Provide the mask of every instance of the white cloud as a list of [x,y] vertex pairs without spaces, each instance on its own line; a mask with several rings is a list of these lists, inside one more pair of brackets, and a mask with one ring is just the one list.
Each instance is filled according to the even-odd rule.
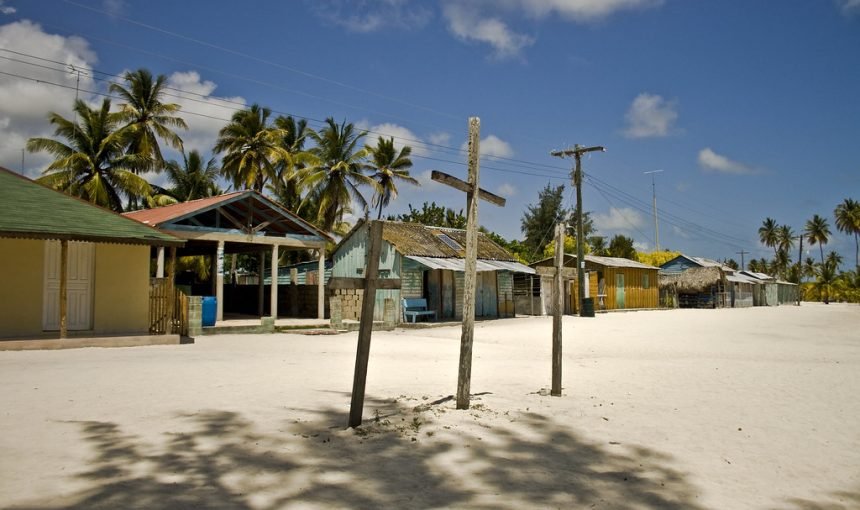
[[518,33],[510,29],[506,23],[497,17],[488,17],[484,15],[473,5],[466,5],[454,2],[446,2],[443,7],[443,14],[448,23],[448,30],[459,39],[469,42],[473,41],[490,45],[494,51],[494,57],[502,59],[519,56],[522,49],[534,43],[534,39],[526,35]]
[[246,106],[246,100],[241,97],[220,97],[212,95],[217,86],[214,82],[207,80],[202,80],[198,72],[194,71],[174,72],[168,78],[167,82],[169,87],[180,91],[170,90],[164,100],[179,104],[182,108],[180,114],[185,120],[189,127],[188,131],[177,131],[183,140],[186,152],[196,149],[204,155],[210,154],[217,138],[218,132],[227,123],[234,112]]
[[18,11],[15,8],[7,5],[5,5],[5,0],[0,0],[0,14],[9,15],[14,14]]
[[676,235],[684,239],[689,239],[692,237],[686,231],[677,226],[673,225],[672,226],[672,232]]
[[662,5],[663,0],[501,0],[506,4],[518,7],[531,16],[537,18],[543,18],[556,15],[572,21],[585,22],[605,18],[619,11],[648,8]]
[[639,252],[648,252],[652,251],[652,249],[650,243],[641,241],[634,240],[633,246],[636,251]]
[[366,146],[375,146],[378,142],[378,138],[394,138],[394,142],[395,148],[399,151],[403,146],[407,145],[411,147],[413,156],[423,156],[427,154],[427,150],[420,138],[408,128],[392,123],[384,123],[367,127],[365,122],[365,126],[360,128],[367,130],[369,134],[363,139]]
[[704,171],[739,175],[756,173],[755,169],[745,164],[732,160],[725,156],[718,154],[708,147],[700,151],[698,155],[698,162],[700,166]]
[[[68,118],[72,117],[77,75],[68,71],[70,65],[81,71],[80,88],[80,98],[86,100],[91,99],[85,91],[93,88],[91,67],[98,59],[85,40],[75,36],[67,37],[46,33],[38,24],[25,20],[0,26],[0,47],[58,62],[56,71],[7,60],[3,65],[4,72],[24,76],[30,79],[25,79],[9,76],[0,76],[0,126],[4,126],[3,135],[0,139],[0,165],[17,171],[21,165],[21,150],[30,137],[51,137],[54,128],[46,121],[49,112],[55,112]],[[32,176],[38,174],[51,159],[46,153],[25,154],[25,174]],[[20,55],[6,54],[17,59],[45,65],[45,61],[39,61]],[[64,88],[49,83],[69,87]]]
[[608,213],[597,213],[592,216],[595,227],[599,232],[608,231],[620,231],[629,232],[643,227],[646,221],[643,215],[639,211],[629,208],[620,208],[610,207]]
[[447,145],[450,143],[451,135],[445,132],[440,132],[436,133],[429,134],[427,138],[430,143],[438,145]]
[[848,16],[860,13],[860,0],[836,0],[836,3],[842,14]]
[[[481,157],[501,157],[505,158],[513,156],[514,152],[511,145],[494,135],[490,135],[480,140],[479,147]],[[464,151],[468,150],[468,142],[464,142],[460,148]]]
[[627,125],[624,134],[629,138],[665,137],[670,134],[678,117],[676,101],[669,101],[658,95],[641,93],[633,101],[626,115]]
[[508,198],[514,196],[517,192],[517,188],[512,185],[508,183],[504,183],[496,188],[496,194],[500,195],[500,196]]
[[361,2],[355,2],[347,0],[314,0],[307,3],[316,16],[330,23],[344,28],[351,32],[360,33],[369,33],[389,28],[408,29],[420,28],[427,24],[433,16],[432,10],[418,2],[411,2],[407,0],[365,0]]

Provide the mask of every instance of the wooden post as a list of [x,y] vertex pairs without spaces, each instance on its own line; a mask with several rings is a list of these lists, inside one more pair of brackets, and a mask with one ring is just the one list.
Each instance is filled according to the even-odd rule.
[[318,272],[318,319],[325,319],[325,247],[319,249]]
[[564,223],[558,223],[556,229],[555,267],[553,301],[554,301],[552,348],[552,379],[551,396],[561,396],[562,370],[562,310],[564,301],[563,298],[563,280],[562,273],[564,257],[564,241],[566,226]]
[[266,252],[261,250],[258,256],[258,314],[261,318],[264,313],[264,275]]
[[480,119],[472,116],[469,120],[469,154],[468,158],[469,180],[465,182],[452,176],[434,170],[431,174],[431,179],[467,193],[467,215],[466,253],[464,277],[464,299],[457,395],[457,409],[469,409],[469,404],[472,350],[474,329],[477,249],[477,201],[481,199],[502,207],[507,203],[505,199],[479,188],[479,153]]
[[376,291],[378,286],[378,269],[382,240],[382,233],[383,223],[379,221],[371,221],[369,228],[369,252],[367,257],[362,305],[360,320],[358,342],[349,420],[349,427],[356,427],[361,425],[372,330]]
[[[167,277],[166,281],[168,309],[168,323],[165,329],[165,334],[173,334],[174,319],[177,317],[176,309],[175,272],[177,247],[170,247],[170,254],[167,263]],[[163,247],[159,247],[162,253],[163,253]]]
[[216,256],[215,290],[216,304],[216,321],[223,321],[223,304],[224,268],[224,253],[225,245],[224,241],[218,241]]
[[164,278],[165,258],[164,246],[160,246],[156,248],[157,252],[156,277],[158,278]]
[[278,308],[278,245],[276,244],[272,246],[271,267],[270,306],[271,316],[273,320],[277,320]]
[[468,182],[471,187],[467,194],[467,219],[466,250],[464,284],[464,299],[456,405],[456,409],[468,409],[470,404],[470,388],[472,353],[474,329],[477,249],[477,232],[479,165],[480,119],[472,116],[469,120],[468,159]]
[[68,276],[68,240],[61,240],[60,269],[59,309],[59,315],[60,339],[67,339],[67,312],[68,304],[67,300]]

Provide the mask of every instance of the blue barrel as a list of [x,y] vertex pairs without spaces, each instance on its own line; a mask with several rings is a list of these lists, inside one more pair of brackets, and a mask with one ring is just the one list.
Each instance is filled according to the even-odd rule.
[[210,327],[215,325],[216,319],[216,305],[217,301],[215,296],[204,296],[202,299],[202,327]]

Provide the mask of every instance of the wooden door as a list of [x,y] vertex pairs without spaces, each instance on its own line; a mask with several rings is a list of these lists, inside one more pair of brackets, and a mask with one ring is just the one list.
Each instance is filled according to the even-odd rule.
[[[67,330],[87,330],[92,329],[93,282],[95,245],[92,243],[68,242],[67,295]],[[43,318],[43,329],[47,331],[59,330],[60,249],[60,241],[46,241],[45,264]]]
[[620,273],[616,273],[616,309],[625,309],[625,283],[624,274],[619,272]]
[[441,270],[442,286],[441,296],[442,302],[442,312],[441,317],[448,318],[454,317],[455,301],[454,275],[453,271],[447,270]]
[[479,285],[478,295],[476,297],[476,315],[487,317],[498,317],[498,297],[496,275],[496,271],[487,271],[485,272],[477,273],[477,282]]

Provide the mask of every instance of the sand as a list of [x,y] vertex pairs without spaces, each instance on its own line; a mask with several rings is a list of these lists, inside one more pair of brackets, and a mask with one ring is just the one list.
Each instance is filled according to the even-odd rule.
[[805,304],[801,307],[633,312],[564,319],[564,396],[543,396],[550,383],[551,318],[542,317],[479,322],[475,337],[471,410],[458,412],[447,397],[455,392],[460,329],[455,327],[373,333],[364,426],[346,430],[357,334],[310,336],[289,334],[200,337],[195,345],[0,353],[0,508],[139,508],[593,508],[836,509],[860,507],[860,306]]

